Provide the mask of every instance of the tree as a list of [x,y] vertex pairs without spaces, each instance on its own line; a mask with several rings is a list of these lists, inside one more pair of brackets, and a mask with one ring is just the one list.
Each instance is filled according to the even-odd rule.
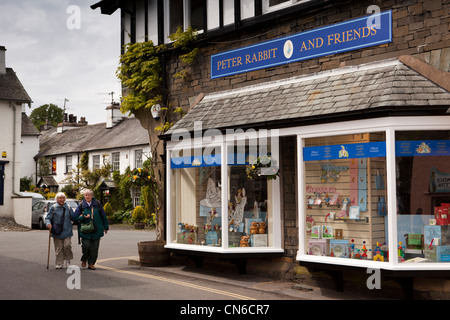
[[[156,46],[150,41],[126,44],[125,52],[120,58],[120,65],[116,73],[125,88],[125,92],[121,104],[121,112],[132,114],[140,121],[141,126],[148,130],[152,157],[151,158],[152,177],[157,185],[153,190],[153,203],[156,208],[155,212],[157,239],[161,241],[165,226],[162,216],[164,210],[164,166],[162,160],[164,153],[164,148],[159,136],[170,128],[175,120],[183,111],[181,107],[171,107],[168,102],[168,94],[164,87],[162,73],[166,71],[162,62],[164,54],[167,48],[163,45]],[[196,40],[196,31],[190,28],[183,32],[181,27],[169,37],[173,41],[172,46],[181,52],[180,60],[187,66],[193,63],[198,52],[198,48],[191,48],[192,43]],[[161,104],[160,120],[155,120],[151,114],[151,107],[156,104]],[[188,78],[188,73],[186,69],[176,73],[174,77]]]
[[41,126],[45,124],[47,120],[54,126],[57,126],[57,124],[63,122],[64,116],[64,110],[60,108],[56,105],[49,103],[51,104],[46,104],[41,106],[37,108],[32,111],[29,118],[38,130],[40,130]]

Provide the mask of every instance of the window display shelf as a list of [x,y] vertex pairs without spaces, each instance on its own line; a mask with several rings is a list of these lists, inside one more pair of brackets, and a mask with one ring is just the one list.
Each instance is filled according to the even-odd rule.
[[366,218],[361,218],[357,219],[351,218],[335,219],[333,219],[329,218],[330,221],[335,222],[349,222],[347,221],[362,222],[369,223],[369,217],[364,217]]

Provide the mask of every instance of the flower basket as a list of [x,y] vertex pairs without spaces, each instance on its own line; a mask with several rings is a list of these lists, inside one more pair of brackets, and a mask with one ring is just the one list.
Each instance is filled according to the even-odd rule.
[[275,180],[278,176],[279,172],[276,160],[267,155],[259,157],[249,165],[247,167],[246,171],[248,179],[253,179],[264,178],[264,177],[268,180]]

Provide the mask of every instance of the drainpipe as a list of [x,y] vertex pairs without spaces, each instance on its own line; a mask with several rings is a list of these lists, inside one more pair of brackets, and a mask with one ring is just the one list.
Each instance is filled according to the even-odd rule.
[[15,189],[15,182],[16,178],[15,174],[16,160],[16,108],[15,104],[11,101],[10,102],[10,106],[13,110],[13,146],[12,165],[12,193],[17,196],[21,195],[17,193]]

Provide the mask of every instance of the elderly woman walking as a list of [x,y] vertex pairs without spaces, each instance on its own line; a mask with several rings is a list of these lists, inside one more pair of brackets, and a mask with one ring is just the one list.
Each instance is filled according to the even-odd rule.
[[[88,269],[95,270],[95,265],[98,255],[100,240],[108,230],[109,226],[107,218],[101,203],[93,197],[94,195],[92,190],[86,190],[84,193],[84,198],[75,211],[74,215],[74,219],[80,222],[79,227],[79,234],[81,238],[82,249],[81,266],[85,268],[88,263]],[[93,228],[89,230],[83,227],[84,224],[88,225],[91,222],[93,222]]]
[[70,264],[73,257],[71,242],[71,238],[73,234],[72,229],[72,219],[73,211],[66,203],[66,197],[64,193],[57,193],[55,197],[56,203],[52,205],[45,219],[46,226],[50,231],[52,238],[53,236],[56,257],[55,266],[56,269],[67,268]]

